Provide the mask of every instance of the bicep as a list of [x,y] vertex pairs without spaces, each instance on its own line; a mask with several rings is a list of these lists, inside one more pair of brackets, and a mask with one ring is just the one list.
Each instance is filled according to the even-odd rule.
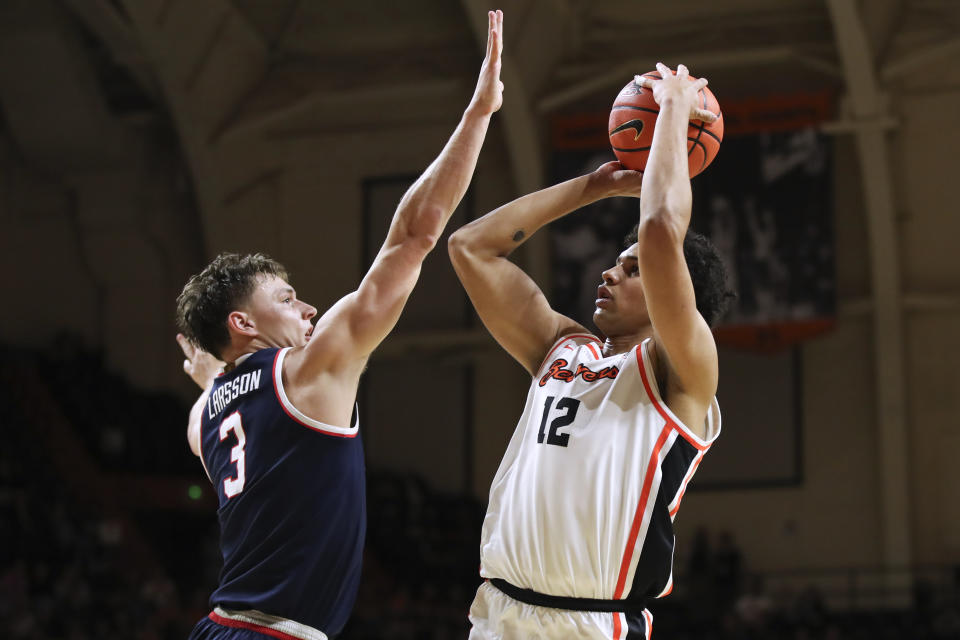
[[343,297],[325,312],[317,322],[310,340],[303,352],[302,364],[307,372],[315,373],[319,370],[335,370],[342,367],[364,362],[394,327],[419,276],[422,261],[428,250],[422,243],[409,242],[384,245],[357,289]]
[[480,258],[463,248],[451,244],[450,253],[455,270],[482,322],[497,342],[532,375],[537,370],[551,345],[562,335],[587,332],[581,325],[552,309],[543,293],[530,276],[504,257]]

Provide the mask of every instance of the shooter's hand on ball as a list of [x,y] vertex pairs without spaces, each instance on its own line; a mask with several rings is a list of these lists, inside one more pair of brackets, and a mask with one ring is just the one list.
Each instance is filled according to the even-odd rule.
[[682,64],[678,65],[676,75],[664,63],[657,63],[657,69],[661,75],[661,79],[652,78],[645,76],[635,76],[635,82],[641,86],[650,89],[657,104],[663,106],[667,100],[689,105],[689,119],[711,123],[717,120],[718,115],[697,106],[700,102],[699,91],[708,85],[707,78],[700,78],[695,81],[690,82],[688,69]]
[[619,196],[632,197],[640,197],[641,185],[643,174],[638,171],[627,169],[619,161],[610,161],[597,168],[590,177],[591,183],[605,197]]

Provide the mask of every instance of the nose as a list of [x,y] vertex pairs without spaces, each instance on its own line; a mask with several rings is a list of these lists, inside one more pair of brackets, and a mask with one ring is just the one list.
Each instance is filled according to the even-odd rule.
[[608,285],[613,285],[619,282],[619,267],[615,266],[608,269],[603,272],[602,275],[603,284]]
[[302,314],[305,319],[309,319],[313,317],[317,314],[317,309],[314,307],[304,302],[302,302],[304,308]]

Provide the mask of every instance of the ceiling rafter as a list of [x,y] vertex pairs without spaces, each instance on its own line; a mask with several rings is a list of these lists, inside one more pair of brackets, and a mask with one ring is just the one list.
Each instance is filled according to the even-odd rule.
[[[682,62],[689,67],[709,73],[710,70],[738,67],[751,67],[792,62],[805,66],[830,76],[842,77],[842,69],[834,62],[813,56],[799,54],[787,45],[746,50],[677,53],[662,57],[669,64]],[[651,66],[649,60],[636,58],[629,60],[601,72],[596,68],[582,71],[582,78],[557,91],[544,95],[536,104],[539,113],[550,113],[580,99],[598,92],[620,86],[639,71]]]
[[108,0],[61,0],[77,19],[106,46],[115,62],[127,69],[142,91],[152,99],[157,99],[161,93],[159,84],[146,58],[144,57],[135,33],[127,21]]

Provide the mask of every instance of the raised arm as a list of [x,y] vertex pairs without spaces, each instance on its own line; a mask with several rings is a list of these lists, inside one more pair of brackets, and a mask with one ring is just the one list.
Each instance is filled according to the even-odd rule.
[[449,238],[449,252],[456,271],[483,323],[500,345],[530,373],[535,373],[551,345],[562,335],[587,331],[580,324],[552,309],[543,293],[532,279],[508,259],[509,254],[546,224],[601,198],[618,195],[639,195],[640,174],[622,169],[618,162],[610,162],[593,172],[521,197],[466,225]]
[[675,76],[665,65],[657,64],[663,79],[637,78],[641,85],[651,89],[660,107],[649,157],[643,177],[638,238],[638,257],[641,280],[653,329],[660,371],[664,372],[670,389],[682,397],[694,400],[699,408],[706,409],[717,389],[718,371],[716,346],[709,326],[697,310],[693,286],[683,253],[683,243],[689,225],[692,202],[687,153],[687,127],[690,119],[716,120],[715,115],[697,108],[697,91],[707,84],[704,78],[691,83],[686,67],[679,65]]
[[359,373],[369,355],[393,328],[418,278],[424,258],[436,244],[447,222],[461,200],[471,180],[492,114],[501,107],[503,86],[500,77],[503,24],[503,12],[488,12],[488,41],[475,92],[456,129],[439,155],[403,196],[394,215],[385,241],[357,290],[341,299],[318,320],[310,342],[300,353],[292,353],[287,365],[290,375],[311,379],[320,372],[338,371]]

